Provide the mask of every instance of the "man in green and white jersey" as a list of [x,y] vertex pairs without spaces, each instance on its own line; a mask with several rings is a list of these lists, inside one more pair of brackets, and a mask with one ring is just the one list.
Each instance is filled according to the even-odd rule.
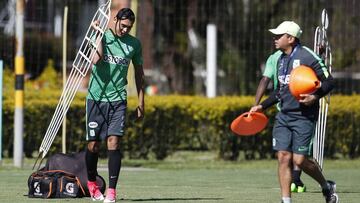
[[276,78],[277,76],[277,64],[280,57],[282,53],[280,50],[276,51],[276,52],[269,56],[266,62],[265,69],[263,73],[263,76],[259,83],[256,93],[255,100],[255,105],[259,104],[263,95],[264,95],[266,89],[270,82],[271,81],[273,81],[273,89],[276,89],[277,85],[278,82]]
[[[130,62],[133,62],[135,70],[135,78],[138,96],[137,118],[142,118],[144,114],[144,80],[142,50],[140,41],[129,34],[135,20],[135,16],[132,10],[128,8],[122,8],[115,17],[115,28],[106,30],[93,61],[94,64],[90,78],[89,83],[86,107],[87,114],[86,119],[86,129],[87,133],[86,138],[88,142],[86,153],[86,163],[88,171],[88,187],[92,200],[104,200],[104,202],[116,202],[116,187],[121,166],[121,153],[119,147],[121,139],[124,134],[125,120],[127,105],[127,93],[126,89],[127,83],[127,75]],[[105,200],[96,183],[97,167],[100,143],[104,139],[106,142],[108,153],[108,160],[109,182]],[[96,29],[98,25],[99,21],[94,21],[92,26]]]

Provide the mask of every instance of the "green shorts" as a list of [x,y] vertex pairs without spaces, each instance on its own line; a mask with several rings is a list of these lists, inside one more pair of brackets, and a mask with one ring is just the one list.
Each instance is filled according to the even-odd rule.
[[307,155],[311,155],[312,149],[312,140],[314,135],[315,125],[315,121],[306,117],[299,115],[295,115],[287,114],[280,112],[276,115],[275,123],[273,129],[273,149],[276,151],[288,151],[297,154]]
[[87,98],[86,105],[86,139],[89,141],[97,141],[104,140],[110,135],[123,136],[124,132],[125,124],[125,120],[127,105],[126,101],[107,102],[95,101]]

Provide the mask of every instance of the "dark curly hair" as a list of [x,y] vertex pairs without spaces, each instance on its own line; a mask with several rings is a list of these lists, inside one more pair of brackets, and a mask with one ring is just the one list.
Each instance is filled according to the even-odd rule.
[[116,16],[117,20],[123,20],[127,19],[131,21],[133,24],[135,21],[135,15],[133,11],[129,8],[123,8],[120,10],[119,11]]

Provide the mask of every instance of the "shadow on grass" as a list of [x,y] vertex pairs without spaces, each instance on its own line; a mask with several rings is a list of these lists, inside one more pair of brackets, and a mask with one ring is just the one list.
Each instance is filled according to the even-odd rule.
[[156,198],[140,199],[123,199],[123,198],[120,200],[127,201],[133,201],[140,202],[144,201],[142,202],[151,201],[189,201],[193,200],[191,201],[197,200],[201,201],[206,200],[222,200],[225,198]]
[[[360,194],[360,191],[356,191],[342,190],[336,190],[336,193],[339,194],[345,193],[348,194]],[[304,193],[318,194],[322,194],[322,192],[320,191],[307,191]]]

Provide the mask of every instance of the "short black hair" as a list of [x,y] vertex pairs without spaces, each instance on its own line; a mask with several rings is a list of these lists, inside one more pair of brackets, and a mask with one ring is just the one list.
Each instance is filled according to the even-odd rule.
[[135,15],[133,11],[129,8],[123,8],[120,10],[119,11],[116,16],[117,20],[123,20],[127,19],[131,21],[133,24],[135,21]]

